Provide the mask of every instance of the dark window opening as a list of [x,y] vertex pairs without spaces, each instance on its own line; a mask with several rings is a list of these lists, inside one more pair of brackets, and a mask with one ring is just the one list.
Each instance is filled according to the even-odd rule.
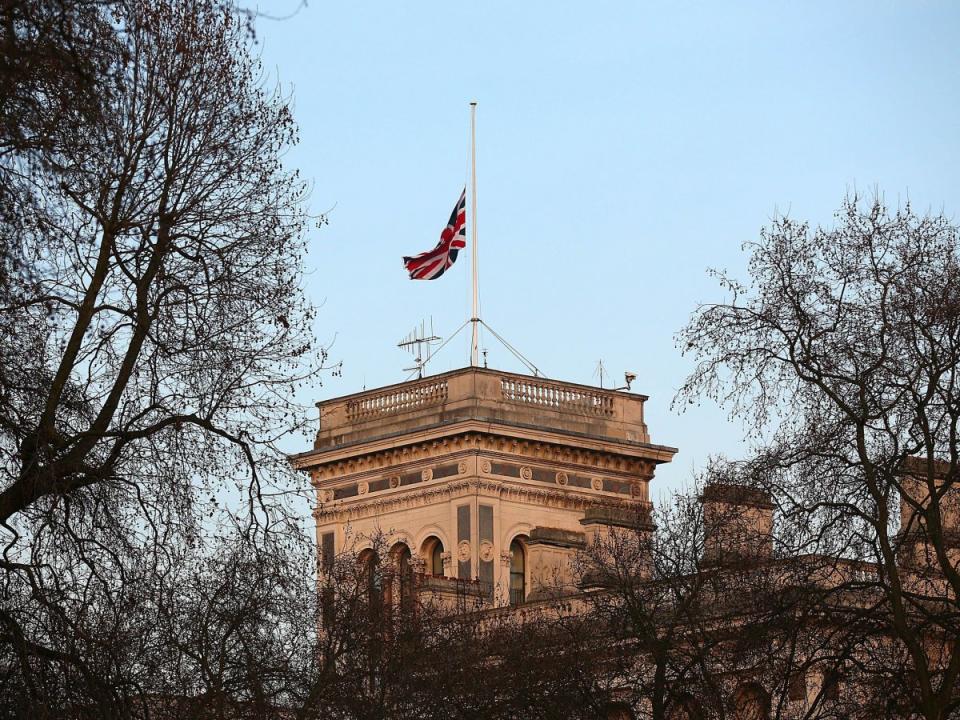
[[433,544],[430,554],[430,573],[435,576],[440,577],[444,575],[443,558],[444,549],[442,544],[438,538]]
[[788,697],[790,701],[802,701],[806,699],[807,693],[806,677],[804,673],[800,672],[795,674],[790,678],[788,690]]
[[404,544],[400,544],[394,548],[394,559],[395,567],[398,577],[400,606],[402,610],[408,610],[412,607],[413,599],[412,555],[408,546]]
[[526,598],[525,577],[525,549],[519,539],[514,539],[510,546],[510,583],[509,588],[510,598],[509,600],[511,605],[519,605],[524,603]]
[[383,579],[377,553],[372,550],[365,550],[360,554],[358,561],[361,567],[362,576],[371,618],[376,619],[380,618],[383,601]]

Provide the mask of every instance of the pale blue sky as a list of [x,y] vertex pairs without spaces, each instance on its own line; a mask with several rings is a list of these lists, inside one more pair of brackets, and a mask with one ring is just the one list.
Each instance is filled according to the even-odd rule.
[[[323,304],[316,326],[321,340],[336,337],[331,356],[343,362],[343,377],[326,379],[309,397],[321,399],[404,380],[409,358],[394,346],[422,318],[432,316],[439,335],[449,334],[469,316],[469,253],[437,282],[408,281],[399,257],[433,248],[467,175],[469,100],[477,99],[481,300],[484,319],[553,378],[592,384],[600,357],[618,381],[626,368],[639,374],[634,389],[649,395],[648,418],[653,441],[681,448],[673,464],[660,469],[651,491],[683,485],[711,453],[741,454],[741,429],[710,403],[678,416],[668,405],[690,367],[674,347],[673,336],[698,303],[722,297],[705,270],[712,266],[743,272],[742,242],[753,239],[776,211],[828,225],[847,190],[882,191],[892,205],[909,197],[918,208],[960,213],[960,2],[483,2],[312,2],[291,20],[258,22],[264,65],[294,97],[302,142],[288,157],[313,184],[311,209],[319,213],[335,205],[329,226],[311,232],[307,282],[311,296]],[[434,372],[468,363],[465,333],[434,360]],[[488,336],[491,366],[520,371],[520,366]],[[284,1],[261,9],[281,14]]]

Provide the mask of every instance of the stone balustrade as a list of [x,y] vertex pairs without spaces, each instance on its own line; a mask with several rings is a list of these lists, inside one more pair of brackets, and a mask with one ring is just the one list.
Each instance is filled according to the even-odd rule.
[[501,394],[505,401],[565,412],[580,413],[605,417],[613,417],[615,394],[608,391],[578,388],[574,388],[564,384],[536,379],[522,379],[514,377],[501,377]]
[[447,398],[447,383],[445,379],[428,381],[365,395],[346,401],[346,418],[352,423],[364,422],[364,420],[443,404]]
[[479,368],[465,368],[444,374],[338,398],[318,403],[320,426],[315,445],[318,450],[470,421],[604,439],[649,444],[643,409],[646,396]]

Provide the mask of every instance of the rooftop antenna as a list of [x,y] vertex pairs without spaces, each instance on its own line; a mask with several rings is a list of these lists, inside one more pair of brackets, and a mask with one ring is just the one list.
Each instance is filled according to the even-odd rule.
[[397,347],[405,350],[413,355],[415,364],[411,367],[404,368],[404,372],[416,372],[419,380],[423,377],[423,368],[430,359],[432,354],[431,346],[441,341],[441,337],[435,335],[431,315],[428,336],[426,328],[426,322],[422,320],[419,328],[416,328],[397,344]]
[[604,384],[604,376],[608,374],[604,365],[602,359],[599,359],[595,370],[593,376],[599,378],[599,387],[603,390]]

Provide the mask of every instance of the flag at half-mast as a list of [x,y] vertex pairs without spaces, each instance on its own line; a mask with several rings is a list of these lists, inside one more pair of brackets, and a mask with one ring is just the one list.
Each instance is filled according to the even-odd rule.
[[440,277],[456,260],[459,250],[464,249],[466,245],[466,200],[464,188],[446,226],[442,232],[440,241],[434,249],[414,256],[404,256],[403,261],[411,279],[420,280],[431,280]]

